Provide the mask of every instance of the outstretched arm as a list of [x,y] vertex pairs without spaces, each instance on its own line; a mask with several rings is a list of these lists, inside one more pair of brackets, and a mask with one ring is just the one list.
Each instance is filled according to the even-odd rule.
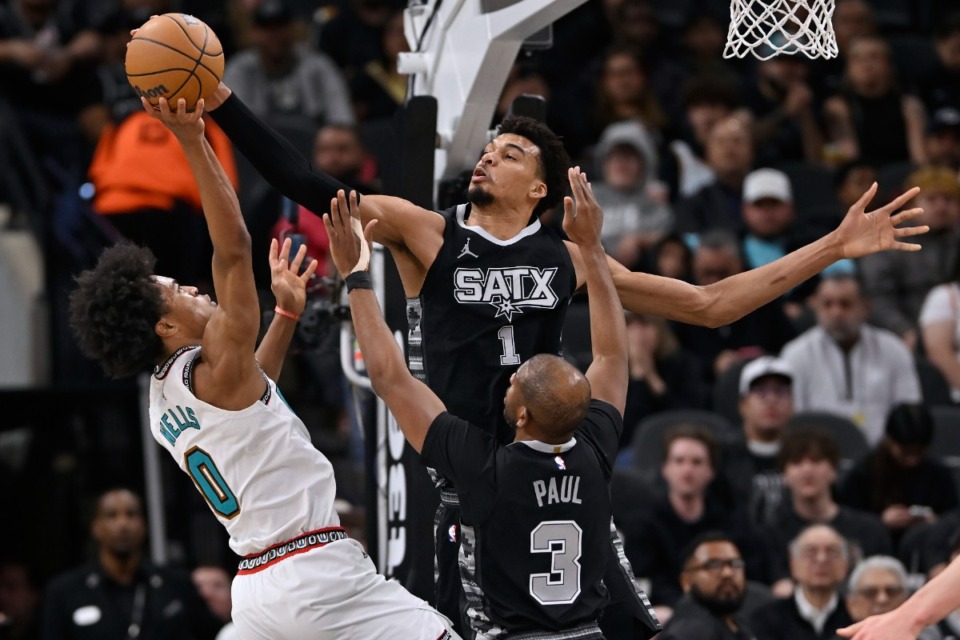
[[898,608],[885,614],[870,617],[856,624],[837,631],[838,635],[855,640],[914,640],[923,628],[944,618],[960,606],[960,562],[956,558],[945,570],[929,582]]
[[350,195],[349,206],[344,192],[340,191],[337,197],[330,204],[330,213],[323,216],[330,243],[331,256],[338,270],[346,281],[354,328],[374,390],[384,400],[410,444],[417,452],[421,451],[428,429],[436,417],[445,410],[443,403],[428,387],[410,374],[394,337],[387,325],[373,290],[369,286],[369,277],[366,273],[370,254],[363,255],[362,249],[371,242],[373,227],[377,225],[376,221],[369,223],[361,233],[360,206],[354,193]]
[[911,189],[883,207],[868,213],[866,208],[878,188],[875,182],[848,212],[838,228],[825,236],[767,265],[741,273],[705,287],[700,287],[672,279],[647,274],[630,272],[614,264],[614,281],[624,307],[632,311],[660,316],[692,324],[716,327],[729,324],[778,297],[840,259],[859,257],[885,250],[915,251],[920,249],[920,245],[898,241],[899,239],[926,233],[928,226],[899,227],[904,223],[922,214],[922,209],[916,208],[894,213],[920,191],[917,187]]
[[[209,102],[211,114],[230,139],[270,184],[285,196],[314,212],[323,212],[340,189],[350,193],[351,187],[317,169],[290,143],[249,110],[243,102],[222,82]],[[408,249],[425,267],[429,267],[441,244],[444,224],[441,216],[403,199],[389,196],[364,195],[363,224],[375,219],[379,221],[374,239],[393,249]]]
[[591,185],[578,167],[567,170],[573,198],[565,197],[563,229],[578,248],[589,293],[589,305],[593,361],[585,374],[591,386],[592,398],[607,402],[617,408],[621,415],[624,410],[628,381],[628,366],[626,332],[623,310],[615,288],[600,240],[602,221],[602,210],[593,195]]
[[203,209],[213,248],[213,276],[218,305],[205,329],[202,341],[204,366],[209,370],[210,385],[206,390],[204,399],[224,408],[231,408],[234,400],[238,402],[248,396],[252,386],[259,386],[262,393],[262,381],[258,381],[253,353],[260,323],[259,308],[252,267],[251,241],[241,214],[235,190],[204,135],[203,104],[201,99],[194,112],[187,112],[184,99],[179,99],[176,112],[172,112],[166,100],[162,97],[156,110],[143,98],[143,104],[148,113],[162,121],[175,135],[184,151],[199,188]]
[[269,262],[271,269],[271,289],[275,297],[276,303],[275,315],[256,352],[256,358],[265,374],[275,381],[280,375],[285,357],[295,332],[297,322],[305,307],[307,284],[317,268],[318,262],[312,258],[302,274],[300,270],[307,250],[306,244],[301,245],[296,255],[290,260],[291,239],[286,238],[281,247],[276,239],[272,239],[269,252]]

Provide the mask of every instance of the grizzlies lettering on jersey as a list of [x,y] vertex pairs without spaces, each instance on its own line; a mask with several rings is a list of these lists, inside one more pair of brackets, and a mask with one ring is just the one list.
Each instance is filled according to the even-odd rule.
[[576,277],[569,253],[559,235],[536,220],[511,239],[501,241],[479,227],[466,226],[470,205],[460,205],[445,211],[444,242],[425,278],[419,297],[407,299],[410,371],[430,386],[452,413],[493,433],[496,429],[502,442],[513,438],[502,416],[502,401],[511,375],[522,362],[539,353],[558,353],[565,311],[576,286]]
[[464,637],[500,638],[529,633],[539,638],[603,638],[595,622],[609,598],[603,579],[612,560],[609,481],[623,420],[613,406],[595,400],[586,419],[567,443],[558,446],[528,440],[500,446],[490,435],[448,413],[440,414],[428,430],[421,457],[453,481],[460,502],[462,531],[459,565],[465,593],[465,616],[472,628]]

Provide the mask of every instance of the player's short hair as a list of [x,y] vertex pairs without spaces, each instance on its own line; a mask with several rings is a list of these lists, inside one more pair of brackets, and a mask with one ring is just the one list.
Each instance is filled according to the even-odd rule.
[[152,278],[156,259],[150,250],[127,242],[122,242],[103,251],[94,268],[83,272],[76,279],[77,287],[70,296],[70,324],[83,353],[100,364],[107,375],[113,378],[127,377],[150,369],[163,354],[163,344],[155,329],[155,325],[168,310],[161,291]]
[[513,134],[526,138],[536,145],[540,151],[538,162],[540,177],[545,183],[547,190],[546,196],[539,201],[533,212],[537,217],[557,206],[562,200],[566,192],[567,171],[571,165],[571,160],[560,138],[544,124],[532,118],[521,116],[511,116],[503,120],[499,128],[499,134]]
[[525,372],[522,378],[518,376],[517,381],[526,407],[540,428],[550,436],[560,438],[571,434],[587,416],[590,403],[590,391],[589,382],[584,378],[585,383],[579,391],[568,388],[559,389],[558,383],[562,380],[568,380],[571,369],[583,377],[573,365],[558,356],[547,354],[537,354],[524,363]]
[[798,463],[805,459],[819,460],[826,459],[835,470],[839,468],[840,455],[839,446],[835,437],[824,427],[813,425],[808,426],[800,426],[788,429],[783,437],[777,460],[777,468],[782,473],[787,465]]
[[681,439],[689,439],[702,443],[706,449],[711,467],[715,471],[719,468],[720,448],[717,437],[710,429],[700,424],[685,422],[670,426],[663,434],[663,449],[662,462],[666,462],[671,448],[674,442]]

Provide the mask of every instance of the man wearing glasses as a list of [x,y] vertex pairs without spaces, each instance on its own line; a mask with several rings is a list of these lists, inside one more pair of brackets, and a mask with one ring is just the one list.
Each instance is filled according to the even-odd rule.
[[797,586],[790,597],[778,600],[757,610],[749,622],[758,640],[817,640],[833,638],[837,629],[850,624],[851,618],[839,593],[840,587],[846,577],[849,565],[849,547],[847,541],[832,527],[822,523],[805,528],[789,545],[791,576]]
[[[863,620],[870,616],[882,614],[893,610],[905,602],[909,594],[907,586],[907,573],[900,561],[890,556],[874,556],[861,561],[851,573],[846,600],[848,610],[855,623]],[[918,640],[938,640],[940,636],[936,629],[927,627],[918,636]]]
[[699,536],[688,546],[680,579],[685,596],[679,603],[673,615],[658,640],[753,640],[753,636],[738,615],[746,594],[746,582],[743,559],[738,548],[728,535],[717,532],[708,532]]

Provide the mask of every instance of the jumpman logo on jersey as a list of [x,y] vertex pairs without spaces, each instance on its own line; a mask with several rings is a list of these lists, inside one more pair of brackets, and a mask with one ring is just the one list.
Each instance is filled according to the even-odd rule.
[[467,240],[465,244],[457,258],[458,260],[468,255],[479,259],[479,255],[473,252],[470,248],[470,242],[471,238],[467,238]]

